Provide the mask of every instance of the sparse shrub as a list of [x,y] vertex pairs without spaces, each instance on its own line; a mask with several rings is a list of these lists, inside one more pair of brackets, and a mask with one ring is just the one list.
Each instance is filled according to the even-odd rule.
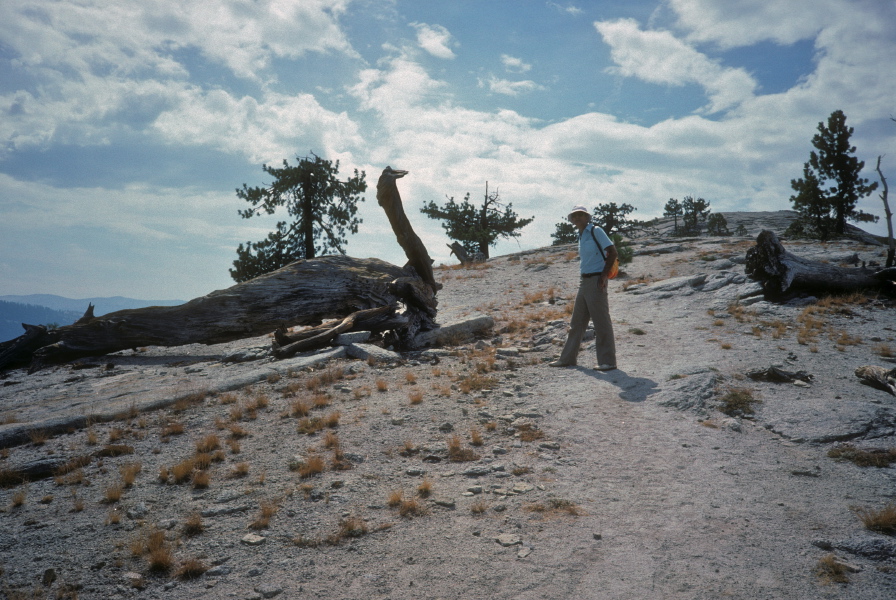
[[323,444],[324,448],[339,448],[339,440],[338,436],[335,432],[331,431],[327,431],[324,437]]
[[473,373],[465,377],[462,377],[458,382],[459,389],[463,394],[468,394],[472,391],[480,391],[484,389],[491,389],[497,385],[497,380],[493,377],[483,375],[479,373]]
[[753,415],[755,412],[753,405],[762,401],[758,399],[754,398],[752,390],[745,388],[730,388],[720,400],[719,410],[725,414],[732,417],[741,416]]
[[241,446],[239,442],[235,439],[230,439],[226,442],[232,454],[239,454],[241,451]]
[[494,432],[497,428],[497,423],[493,421],[489,421],[484,424],[486,431],[490,432]]
[[109,440],[108,438],[109,443],[114,443],[124,438],[125,436],[125,431],[120,428],[112,428],[109,433]]
[[197,454],[194,458],[193,463],[194,468],[197,469],[204,470],[209,468],[211,464],[212,460],[212,455],[208,453]]
[[380,378],[381,379],[377,379],[375,383],[376,387],[379,392],[386,392],[388,389],[388,384],[385,380]]
[[230,434],[231,438],[235,439],[239,439],[248,436],[249,432],[237,423],[231,423],[228,427]]
[[86,443],[89,445],[96,445],[98,442],[98,437],[95,431],[91,429],[88,429],[86,435]]
[[479,499],[472,503],[470,509],[472,514],[478,515],[485,513],[488,509],[489,505],[485,500]]
[[424,395],[422,391],[418,390],[409,393],[409,398],[410,404],[415,405],[422,403]]

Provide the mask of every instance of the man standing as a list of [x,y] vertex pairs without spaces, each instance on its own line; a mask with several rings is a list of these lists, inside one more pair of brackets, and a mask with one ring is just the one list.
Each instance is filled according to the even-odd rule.
[[590,223],[591,217],[584,206],[579,205],[574,207],[568,218],[579,232],[579,247],[581,280],[572,315],[568,337],[559,359],[548,364],[553,367],[575,366],[581,342],[589,320],[594,322],[595,339],[597,362],[595,369],[605,371],[616,369],[615,340],[609,312],[608,295],[608,275],[618,256],[617,250],[603,229]]

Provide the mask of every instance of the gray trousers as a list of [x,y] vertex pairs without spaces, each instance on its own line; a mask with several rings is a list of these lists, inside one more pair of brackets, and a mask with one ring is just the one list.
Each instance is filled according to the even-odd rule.
[[596,352],[597,363],[603,365],[616,365],[615,343],[612,324],[609,312],[608,289],[599,290],[599,277],[582,278],[575,302],[567,340],[559,359],[562,363],[576,364],[581,342],[589,321],[594,321]]

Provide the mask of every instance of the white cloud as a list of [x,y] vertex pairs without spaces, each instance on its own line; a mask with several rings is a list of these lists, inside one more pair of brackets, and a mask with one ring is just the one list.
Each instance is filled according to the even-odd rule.
[[757,42],[769,40],[786,46],[802,39],[811,39],[822,29],[841,18],[846,17],[843,10],[852,11],[853,7],[846,7],[840,0],[789,0],[785,2],[762,0],[740,0],[736,2],[720,2],[716,0],[668,0],[670,6],[677,15],[679,27],[688,31],[690,40],[697,42],[712,42],[723,48],[729,48],[752,45]]
[[267,92],[261,102],[249,96],[238,98],[222,90],[206,91],[191,87],[182,91],[175,107],[162,113],[153,125],[166,141],[187,146],[204,145],[230,153],[243,153],[252,163],[269,162],[294,153],[299,139],[325,156],[332,156],[362,145],[363,141],[359,134],[357,124],[344,113],[337,114],[322,108],[314,97],[308,94],[289,96]]
[[430,25],[422,23],[411,23],[411,25],[417,29],[417,42],[420,47],[430,54],[438,58],[447,59],[454,59],[455,55],[450,46],[455,44],[449,31],[441,25]]
[[552,7],[563,12],[566,12],[572,15],[577,16],[584,13],[582,9],[572,4],[564,6],[558,3],[548,1],[547,5]]
[[531,64],[528,64],[522,61],[522,59],[505,54],[501,54],[501,60],[503,65],[508,72],[519,73],[523,73],[528,72],[532,68]]
[[752,96],[757,86],[756,81],[742,69],[725,68],[675,37],[672,33],[665,31],[642,31],[634,19],[621,19],[613,22],[595,22],[595,27],[610,47],[613,60],[618,66],[613,70],[623,76],[633,76],[652,83],[678,86],[690,83],[702,86],[706,91],[710,101],[706,109],[711,114],[734,107]]
[[491,92],[512,96],[516,96],[521,94],[539,90],[544,90],[545,88],[531,80],[517,81],[503,80],[491,75],[488,79],[484,80],[480,78],[478,83],[479,87],[483,87],[487,86]]

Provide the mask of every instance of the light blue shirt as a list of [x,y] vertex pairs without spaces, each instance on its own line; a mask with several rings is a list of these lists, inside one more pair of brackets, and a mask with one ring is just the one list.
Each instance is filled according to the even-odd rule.
[[[600,251],[595,243],[595,238],[599,242],[605,256],[607,250],[613,243],[602,228],[593,225],[589,223],[579,236],[580,273],[585,274],[598,273],[604,270],[605,261]],[[594,237],[590,234],[593,229]]]

